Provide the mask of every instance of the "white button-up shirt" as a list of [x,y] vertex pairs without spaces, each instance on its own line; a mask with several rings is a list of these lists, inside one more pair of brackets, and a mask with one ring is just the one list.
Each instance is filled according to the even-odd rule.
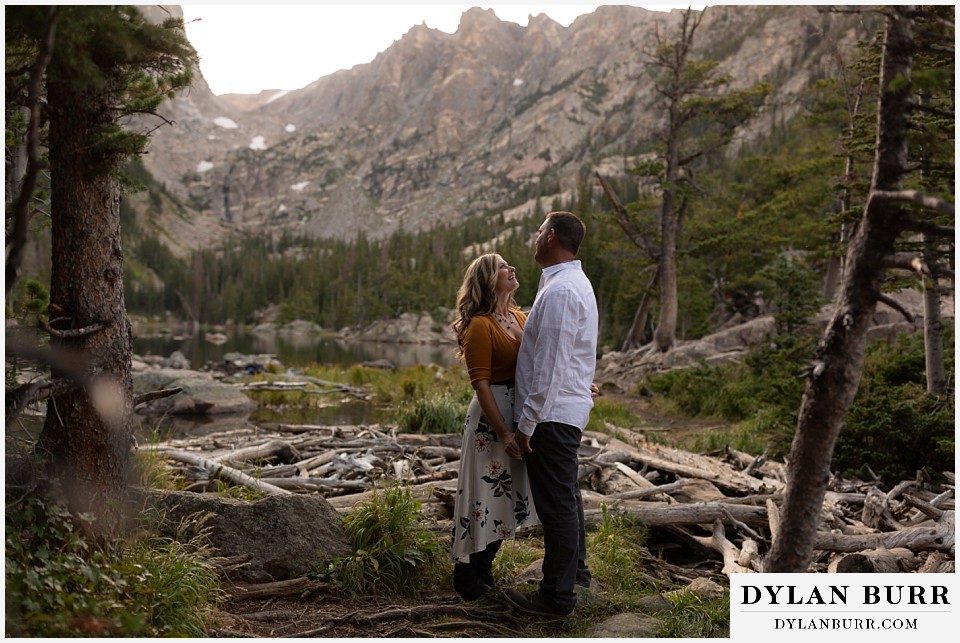
[[535,300],[526,321],[516,366],[516,420],[519,430],[526,435],[532,435],[538,423],[550,421],[572,425],[584,430],[593,404],[590,388],[595,372],[598,335],[598,312],[594,291],[578,259],[544,268]]

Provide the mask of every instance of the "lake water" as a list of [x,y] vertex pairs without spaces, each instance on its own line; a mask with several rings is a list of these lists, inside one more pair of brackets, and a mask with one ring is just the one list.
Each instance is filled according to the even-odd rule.
[[[350,341],[328,334],[259,334],[247,331],[225,332],[226,342],[209,342],[208,335],[216,337],[220,334],[202,329],[189,333],[179,329],[168,332],[139,328],[134,332],[133,353],[140,356],[154,355],[168,357],[175,351],[181,352],[189,361],[192,369],[201,369],[205,364],[222,362],[225,355],[232,352],[248,355],[271,354],[286,368],[295,368],[314,363],[328,364],[346,367],[384,359],[399,369],[420,364],[434,364],[445,367],[455,363],[454,346],[450,344],[437,345]],[[262,409],[245,418],[234,416],[173,416],[165,418],[141,418],[141,434],[148,437],[155,432],[161,439],[167,436],[198,436],[231,429],[247,423],[274,423],[332,425],[367,425],[388,423],[392,418],[394,409],[378,407],[374,404],[348,397],[325,396],[330,398],[330,403],[319,408],[278,410]]]
[[213,332],[202,329],[192,334],[160,333],[135,332],[132,351],[139,356],[156,355],[168,358],[174,351],[180,351],[190,362],[192,368],[199,369],[209,362],[221,362],[227,353],[236,352],[243,354],[269,354],[275,356],[286,368],[315,363],[349,366],[379,360],[387,360],[398,368],[431,363],[443,366],[454,364],[454,346],[450,344],[410,344],[377,342],[349,341],[333,335],[317,334],[259,334],[247,331],[225,333],[225,343],[213,343],[207,339]]

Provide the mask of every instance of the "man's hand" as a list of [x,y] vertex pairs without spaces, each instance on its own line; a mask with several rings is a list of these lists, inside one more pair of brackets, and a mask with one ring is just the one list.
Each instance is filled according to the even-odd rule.
[[530,444],[530,437],[522,433],[519,430],[515,432],[515,443],[519,448],[522,453],[532,453],[533,450]]
[[502,438],[503,447],[507,455],[513,459],[522,460],[522,450],[516,439],[516,436],[522,435],[517,432],[513,433],[509,433],[505,438]]

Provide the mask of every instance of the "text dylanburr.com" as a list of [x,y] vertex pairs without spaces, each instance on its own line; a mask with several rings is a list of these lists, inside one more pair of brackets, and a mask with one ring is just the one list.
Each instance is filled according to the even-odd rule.
[[921,574],[730,574],[730,636],[737,641],[772,640],[759,637],[774,636],[779,640],[799,639],[844,642],[890,640],[905,641],[904,637],[941,635],[960,630],[956,605],[960,597],[956,573]]

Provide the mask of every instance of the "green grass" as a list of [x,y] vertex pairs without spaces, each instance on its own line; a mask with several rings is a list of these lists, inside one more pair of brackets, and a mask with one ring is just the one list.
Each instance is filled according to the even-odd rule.
[[602,396],[594,399],[594,404],[586,430],[591,430],[603,433],[608,433],[607,424],[611,424],[617,427],[631,429],[640,427],[645,424],[642,418],[635,414],[626,403],[609,399]]
[[117,540],[105,543],[91,542],[77,522],[63,507],[33,494],[7,507],[5,548],[6,632],[8,636],[51,637],[101,636],[146,637],[204,637],[214,610],[221,598],[218,577],[205,561],[203,548],[197,540],[179,542],[147,533],[131,540]]
[[606,589],[617,591],[636,590],[645,586],[647,575],[643,573],[642,565],[647,530],[628,517],[610,511],[604,503],[601,507],[602,516],[599,525],[592,531],[588,533],[587,544],[590,557],[588,561],[593,577]]
[[667,597],[675,608],[666,614],[657,635],[662,638],[729,638],[729,591],[725,591],[723,596],[718,598],[705,598],[689,591],[685,591]]

